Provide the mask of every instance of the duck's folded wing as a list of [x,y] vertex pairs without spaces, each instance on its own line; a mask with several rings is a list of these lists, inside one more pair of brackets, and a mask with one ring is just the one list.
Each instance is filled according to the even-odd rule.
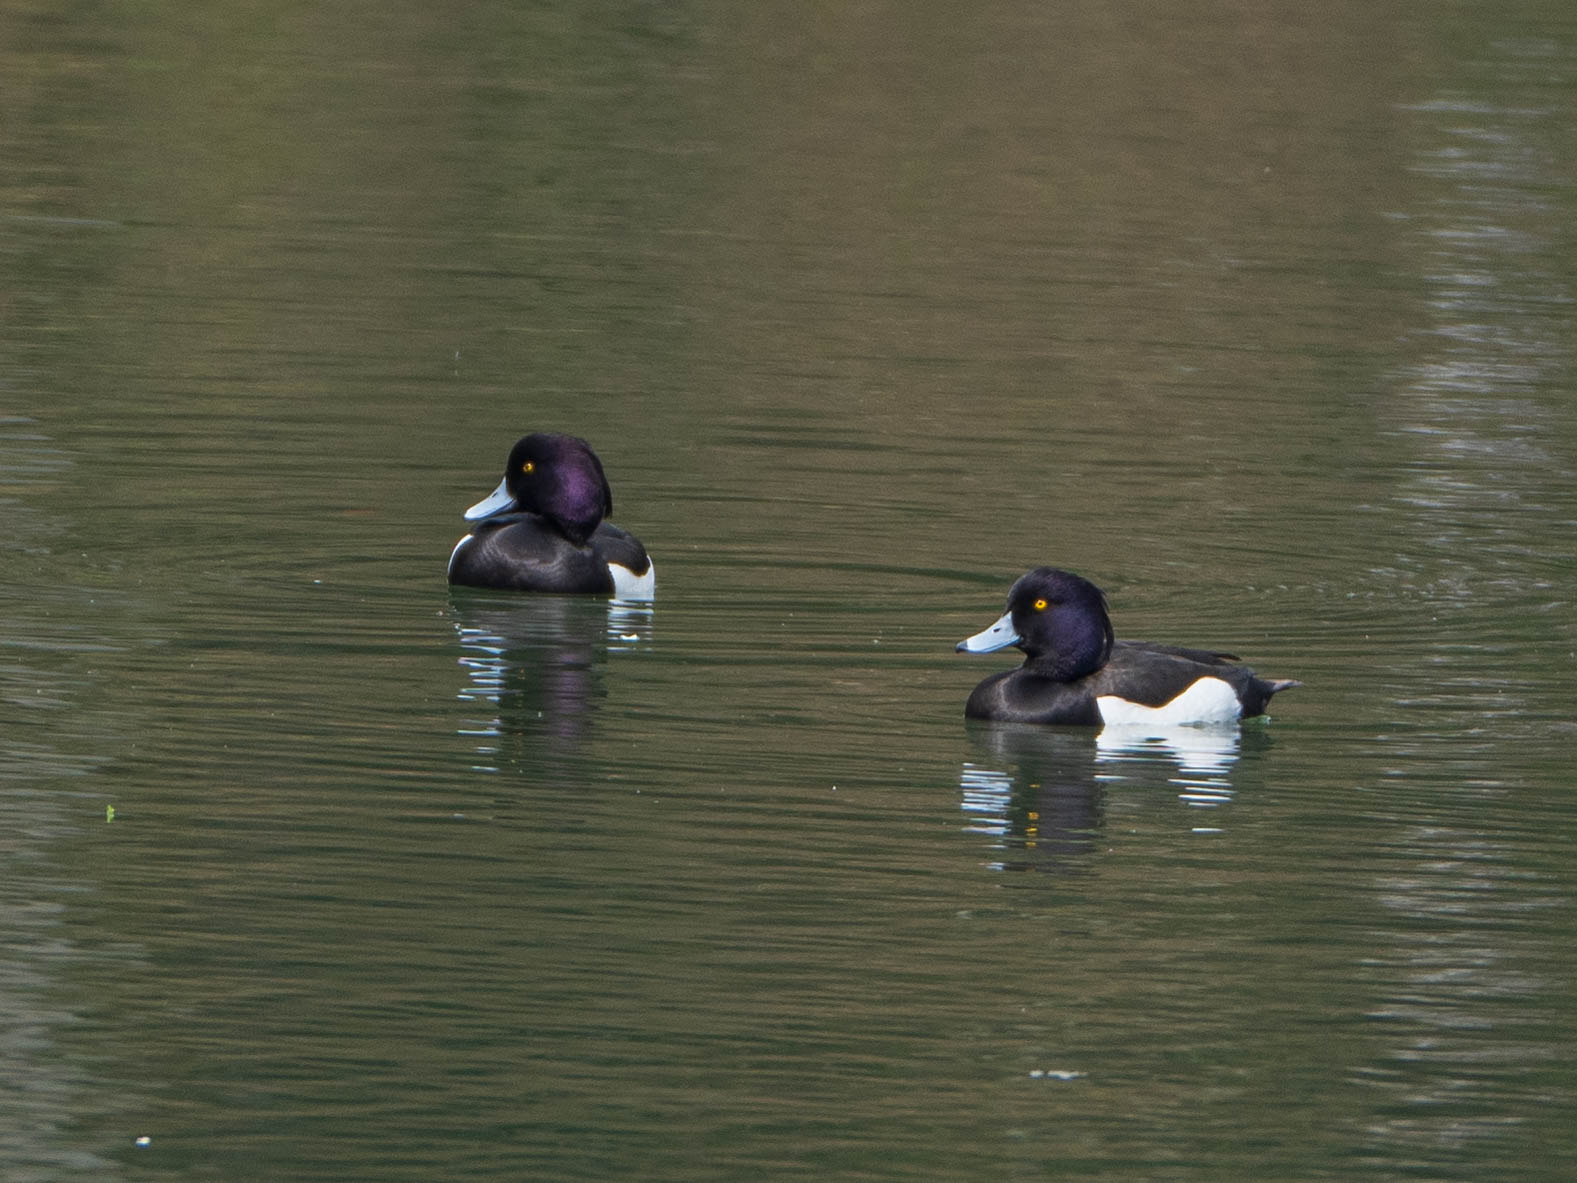
[[1149,652],[1178,658],[1205,665],[1233,663],[1240,662],[1241,658],[1234,654],[1223,652],[1190,648],[1142,641],[1119,641],[1114,644],[1114,652],[1126,649],[1135,652]]

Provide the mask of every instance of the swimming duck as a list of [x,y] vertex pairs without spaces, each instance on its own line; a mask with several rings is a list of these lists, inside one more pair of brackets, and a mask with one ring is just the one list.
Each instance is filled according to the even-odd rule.
[[1231,654],[1141,642],[1115,641],[1103,592],[1085,578],[1056,568],[1040,567],[1028,572],[1011,587],[1005,613],[988,628],[956,645],[957,652],[988,653],[1015,645],[1027,654],[1022,667],[986,678],[972,691],[965,708],[966,717],[999,721],[1073,725],[1222,723],[1263,714],[1274,693],[1300,685],[1299,681],[1262,679]]
[[450,584],[483,588],[608,596],[628,600],[651,600],[655,594],[655,570],[643,544],[631,534],[603,520],[612,509],[612,494],[601,463],[585,439],[558,433],[533,433],[522,438],[511,449],[503,478],[494,492],[464,512],[465,521],[475,523],[450,554],[447,575]]

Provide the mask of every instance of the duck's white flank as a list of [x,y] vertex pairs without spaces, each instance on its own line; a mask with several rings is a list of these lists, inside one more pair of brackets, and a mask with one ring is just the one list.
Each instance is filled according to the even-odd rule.
[[1198,680],[1173,699],[1158,707],[1143,706],[1114,695],[1097,697],[1097,704],[1104,723],[1110,725],[1178,725],[1224,723],[1237,720],[1241,713],[1241,706],[1232,687],[1220,678],[1206,677]]
[[614,599],[629,601],[652,601],[655,596],[655,564],[650,562],[644,575],[637,576],[630,570],[617,563],[609,563],[608,568],[614,584]]

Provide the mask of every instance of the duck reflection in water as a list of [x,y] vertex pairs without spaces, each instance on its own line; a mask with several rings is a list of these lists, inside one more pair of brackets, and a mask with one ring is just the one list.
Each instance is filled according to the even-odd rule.
[[[961,805],[968,818],[966,829],[990,837],[993,869],[1078,872],[1102,844],[1111,791],[1120,784],[1162,781],[1190,808],[1213,809],[1233,799],[1229,774],[1237,760],[1244,735],[1238,727],[1107,727],[1101,730],[1048,728],[1024,724],[972,723],[968,731],[982,758],[964,764],[960,774]],[[1199,834],[1219,831],[1214,818],[1193,816],[1188,827]]]
[[966,829],[991,837],[994,857],[989,865],[998,870],[1069,871],[1079,869],[1078,857],[1093,853],[1104,825],[1104,801],[1100,783],[1095,774],[1095,741],[1092,733],[1068,730],[1055,731],[1010,724],[984,724],[970,727],[971,736],[984,759],[964,764],[960,776],[962,807],[969,819]]
[[481,709],[460,730],[475,739],[484,767],[536,767],[577,754],[589,733],[597,707],[605,696],[604,671],[609,654],[638,650],[651,644],[652,606],[555,595],[525,597],[454,588],[451,601],[466,679],[457,697]]

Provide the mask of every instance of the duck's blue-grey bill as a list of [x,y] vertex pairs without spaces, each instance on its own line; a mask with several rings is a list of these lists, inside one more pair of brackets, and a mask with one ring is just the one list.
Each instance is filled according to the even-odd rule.
[[1011,613],[1005,613],[988,628],[961,641],[956,647],[957,652],[988,653],[1000,650],[1017,644],[1020,638],[1012,623]]
[[463,516],[465,521],[478,521],[512,509],[516,507],[515,499],[507,490],[505,481],[501,481],[498,487],[487,497],[467,509]]

